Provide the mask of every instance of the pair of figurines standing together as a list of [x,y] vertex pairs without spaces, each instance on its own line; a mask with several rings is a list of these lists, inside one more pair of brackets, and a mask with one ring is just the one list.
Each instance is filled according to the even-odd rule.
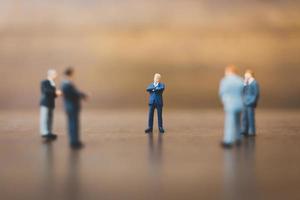
[[55,99],[60,96],[63,96],[64,100],[64,106],[67,118],[69,139],[70,141],[70,147],[78,149],[84,146],[80,140],[79,127],[80,123],[79,118],[81,107],[81,100],[87,100],[87,95],[77,89],[73,81],[75,72],[73,68],[67,68],[64,73],[64,79],[61,85],[61,90],[56,89],[56,85],[55,81],[58,75],[55,70],[49,70],[47,75],[47,79],[41,82],[40,117],[40,132],[43,138],[47,141],[57,140],[57,135],[53,133],[52,129],[53,123],[53,118],[55,106]]
[[221,144],[224,148],[231,148],[235,144],[240,145],[242,140],[242,136],[251,137],[256,136],[255,114],[255,110],[257,106],[260,94],[259,85],[254,76],[254,72],[251,70],[246,70],[244,76],[244,80],[238,75],[238,71],[237,67],[231,65],[225,68],[225,76],[220,83],[219,94],[224,107],[225,115],[225,119],[224,136],[223,140]]

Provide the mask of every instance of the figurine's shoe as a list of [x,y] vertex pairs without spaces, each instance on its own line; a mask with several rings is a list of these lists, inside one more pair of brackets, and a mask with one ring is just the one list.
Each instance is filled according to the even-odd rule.
[[55,134],[46,134],[48,135],[44,135],[41,137],[47,140],[56,140],[57,139],[57,135]]
[[164,132],[165,134],[165,131],[163,127],[159,127],[159,132],[163,134]]
[[152,133],[153,131],[153,129],[151,128],[147,128],[145,131],[146,134]]
[[246,137],[248,136],[248,133],[247,132],[243,132],[240,134]]
[[73,149],[77,150],[78,149],[82,149],[84,146],[85,145],[81,142],[76,142],[78,143],[74,143],[70,144],[70,147]]
[[255,137],[257,135],[254,133],[247,133],[243,135],[246,137]]
[[52,133],[51,132],[50,137],[52,140],[56,140],[58,136],[55,134]]
[[254,133],[251,133],[247,134],[247,137],[255,137],[257,135]]
[[221,147],[223,147],[225,149],[230,149],[234,146],[233,145],[232,143],[221,142]]

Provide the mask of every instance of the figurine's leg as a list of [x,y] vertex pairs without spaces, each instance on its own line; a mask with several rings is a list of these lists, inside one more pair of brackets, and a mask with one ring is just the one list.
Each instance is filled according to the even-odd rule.
[[225,119],[225,124],[224,137],[224,141],[222,141],[226,144],[233,144],[235,135],[234,136],[235,132],[235,128],[236,130],[235,123],[236,125],[235,118],[235,113],[233,112],[226,112]]
[[48,114],[48,118],[47,123],[49,134],[52,134],[53,133],[52,129],[53,125],[53,109],[49,109]]
[[244,107],[242,115],[242,134],[247,135],[248,133],[248,116],[247,107]]
[[242,139],[241,124],[241,112],[237,112],[235,115],[235,126],[236,124],[235,128],[236,126],[235,131],[235,138],[238,142],[239,141]]
[[248,112],[247,110],[248,116],[248,125],[249,123],[248,134],[250,135],[254,135],[256,134],[255,119],[255,108],[251,107],[249,107],[247,108]]
[[80,119],[79,121],[80,112],[76,112],[75,117],[75,124],[76,122],[75,129],[76,127],[75,131],[76,129],[75,133],[77,133],[75,135],[77,143],[81,142],[80,141]]
[[153,129],[153,122],[154,114],[155,106],[154,105],[150,105],[149,108],[148,124],[148,128]]
[[78,113],[73,111],[74,112],[68,112],[68,120],[69,132],[70,144],[73,145],[78,143],[79,142],[78,137]]
[[158,122],[158,126],[159,128],[163,128],[163,124],[162,111],[162,107],[160,106],[158,106],[157,109]]
[[49,134],[48,125],[48,117],[49,109],[46,107],[42,106],[40,110],[40,131],[42,136],[45,136]]

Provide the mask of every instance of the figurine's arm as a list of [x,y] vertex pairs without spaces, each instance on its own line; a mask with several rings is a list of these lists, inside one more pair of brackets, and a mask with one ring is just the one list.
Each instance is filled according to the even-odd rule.
[[56,92],[55,94],[55,89],[54,91],[51,87],[47,87],[49,86],[44,82],[42,82],[41,87],[42,93],[47,94],[45,95],[50,95],[56,97],[57,97]]
[[87,98],[87,95],[84,93],[78,90],[76,87],[72,86],[74,93],[78,98],[85,99]]
[[224,95],[225,86],[223,85],[225,85],[222,80],[219,87],[219,96],[222,101],[223,93]]
[[253,87],[252,90],[252,94],[250,99],[248,103],[249,106],[253,105],[258,101],[259,95],[259,88],[258,84],[256,84],[251,87]]
[[164,91],[165,87],[164,84],[160,84],[160,86],[157,86],[155,89],[155,91]]
[[146,90],[148,92],[153,92],[155,89],[156,88],[152,85],[149,85]]
[[65,87],[69,87],[68,88],[63,89],[66,96],[67,96],[84,99],[88,97],[87,96],[86,94],[81,92],[74,87],[74,86],[70,84],[67,86]]
[[259,99],[260,95],[260,90],[258,82],[256,85],[256,103]]

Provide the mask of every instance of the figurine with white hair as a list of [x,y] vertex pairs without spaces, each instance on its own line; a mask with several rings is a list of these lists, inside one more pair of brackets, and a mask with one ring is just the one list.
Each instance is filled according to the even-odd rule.
[[154,82],[152,83],[148,86],[146,91],[149,93],[149,112],[148,123],[148,127],[145,131],[145,133],[152,133],[153,131],[153,121],[155,108],[157,110],[158,122],[159,131],[160,133],[164,133],[165,131],[163,127],[163,120],[162,116],[163,106],[163,93],[165,89],[165,85],[162,83],[161,82],[161,75],[157,73],[154,76]]
[[254,136],[256,135],[255,116],[255,110],[257,106],[260,94],[259,89],[259,85],[256,79],[255,80],[254,72],[251,70],[247,70],[245,73],[243,96],[244,107],[242,115],[242,132],[244,136],[248,136],[249,137]]
[[55,140],[58,136],[52,132],[53,122],[53,115],[55,107],[55,98],[62,95],[61,91],[56,89],[55,79],[57,78],[57,74],[56,70],[52,69],[49,69],[47,73],[47,79],[43,80],[41,83],[41,89],[40,110],[40,132],[43,138],[47,140]]

